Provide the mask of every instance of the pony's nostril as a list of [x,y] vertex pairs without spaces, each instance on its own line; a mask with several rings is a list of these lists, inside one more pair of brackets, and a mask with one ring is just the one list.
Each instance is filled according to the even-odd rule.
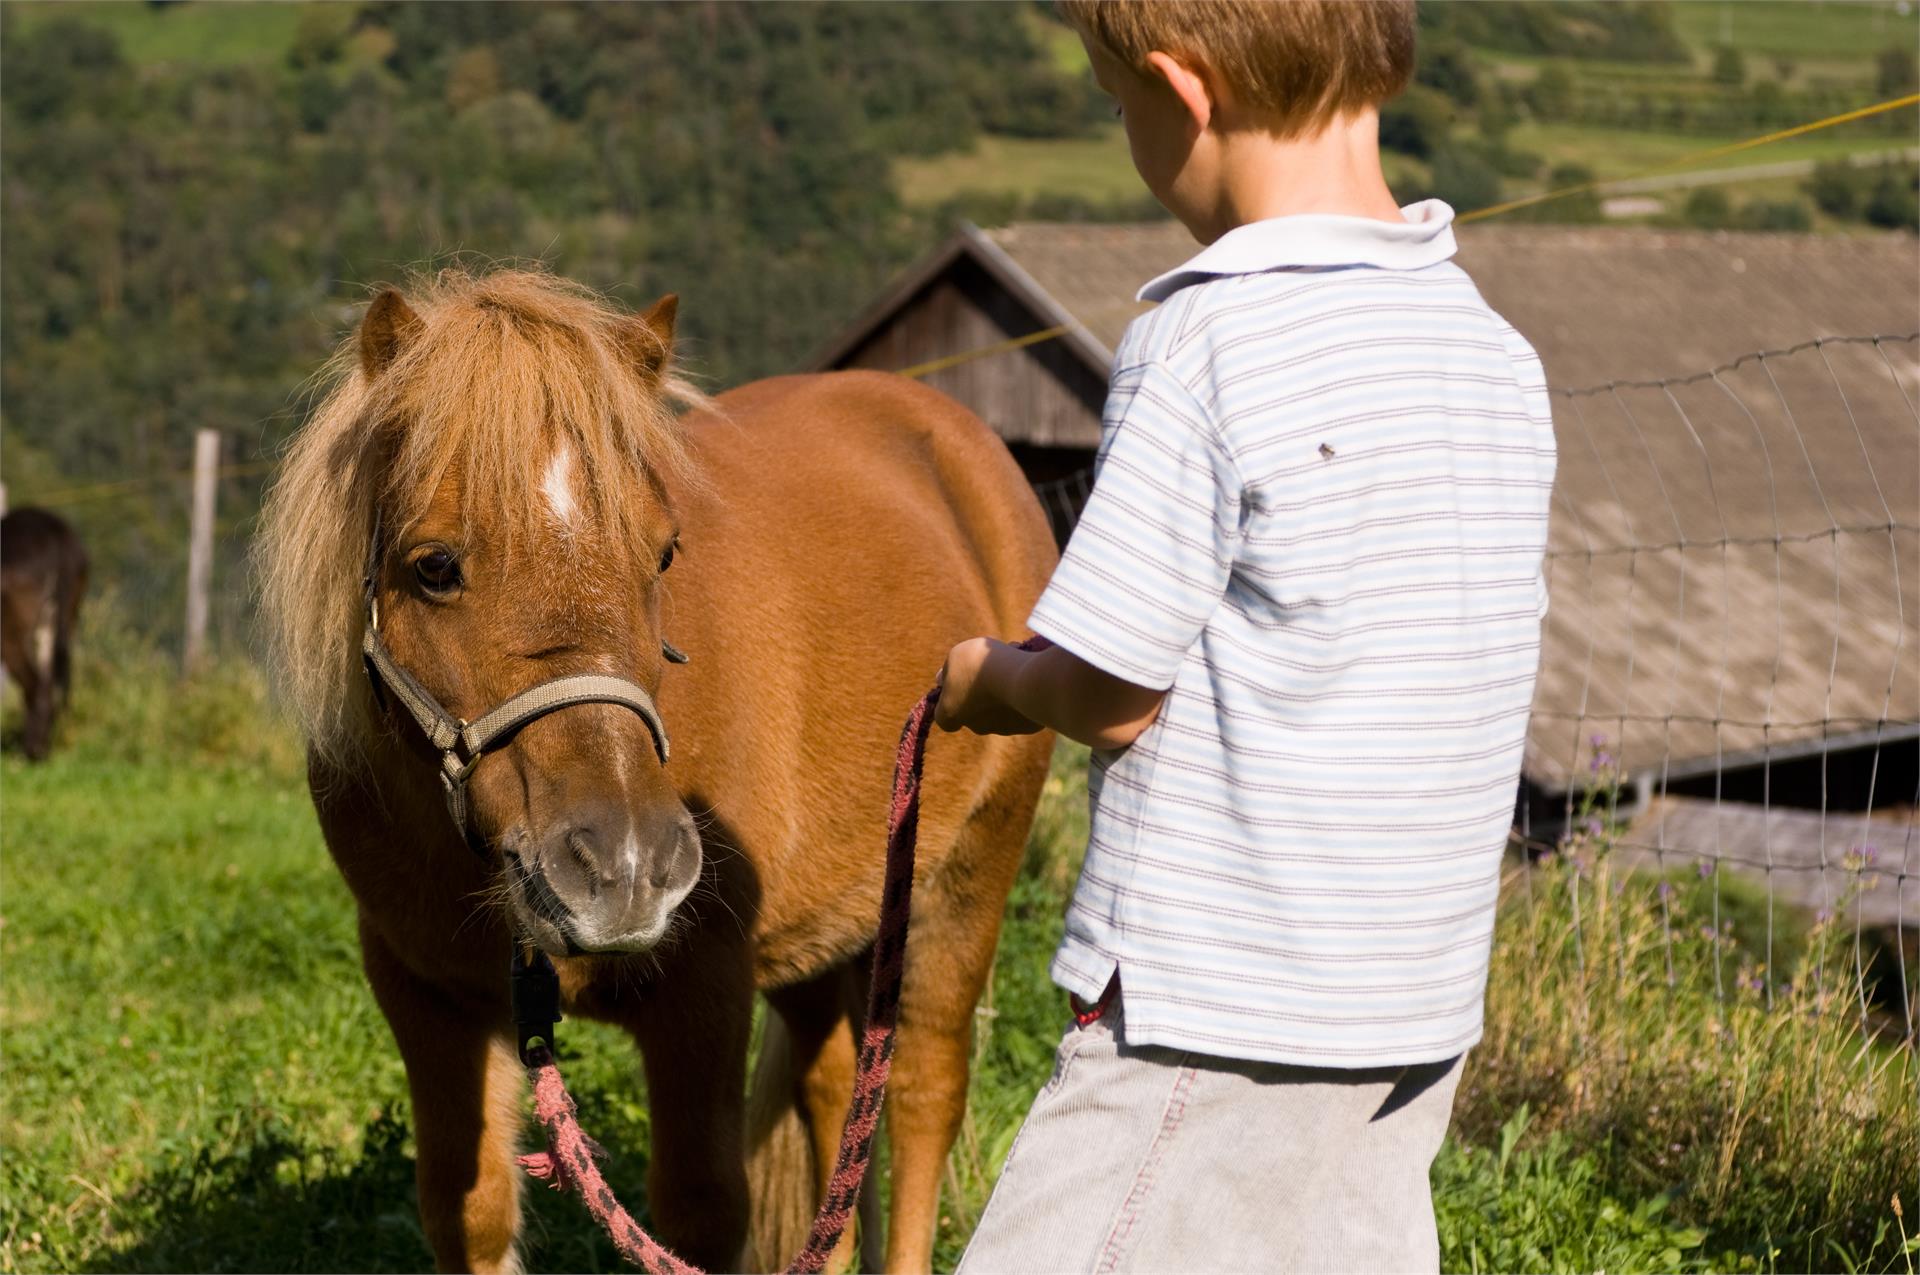
[[576,827],[568,831],[564,839],[565,848],[584,879],[589,899],[597,899],[601,886],[605,883],[602,870],[596,859],[593,838],[586,828]]
[[674,821],[670,826],[669,843],[663,853],[654,855],[648,880],[655,889],[664,889],[678,870],[684,856],[690,853],[696,842],[696,833],[692,820],[684,817]]

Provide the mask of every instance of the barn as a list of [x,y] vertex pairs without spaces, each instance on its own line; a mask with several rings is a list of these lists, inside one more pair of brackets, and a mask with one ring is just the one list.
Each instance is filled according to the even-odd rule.
[[[1462,226],[1459,259],[1492,304],[1536,344],[1552,384],[1560,458],[1548,563],[1551,604],[1516,825],[1522,838],[1546,845],[1572,822],[1580,794],[1606,779],[1633,850],[1664,866],[1707,857],[1763,874],[1772,890],[1815,906],[1833,901],[1870,846],[1866,871],[1890,878],[1868,905],[1895,926],[1920,919],[1920,851],[1913,824],[1920,769],[1920,244],[1911,234],[1816,236],[1527,225]],[[812,358],[810,367],[904,370],[966,403],[1005,439],[1064,538],[1089,487],[1109,364],[1126,324],[1145,309],[1134,289],[1197,251],[1178,223],[967,225],[892,284]]]

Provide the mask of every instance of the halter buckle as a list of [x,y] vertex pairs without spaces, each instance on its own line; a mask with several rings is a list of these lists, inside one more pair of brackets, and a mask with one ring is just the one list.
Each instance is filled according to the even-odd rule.
[[537,1049],[553,1050],[555,1024],[562,1019],[559,984],[556,971],[546,954],[516,942],[510,966],[510,1000],[515,1028],[517,1053],[524,1065],[534,1065],[531,1053]]

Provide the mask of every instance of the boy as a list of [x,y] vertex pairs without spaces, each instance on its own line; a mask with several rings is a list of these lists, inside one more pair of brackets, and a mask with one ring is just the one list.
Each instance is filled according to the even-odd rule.
[[1410,78],[1415,38],[1411,3],[1058,0],[1123,116],[1136,167],[1155,195],[1208,248],[1139,293],[1159,306],[1133,323],[1117,352],[1094,491],[1030,626],[1054,646],[1032,654],[982,637],[953,648],[942,675],[941,727],[1007,734],[1050,727],[1094,747],[1091,840],[1052,971],[1078,1011],[962,1263],[962,1271],[1436,1270],[1439,1256],[1427,1174],[1446,1128],[1463,1052],[1478,1040],[1496,896],[1537,661],[1554,434],[1539,360],[1452,263],[1451,210],[1436,200],[1398,209],[1378,166],[1377,108]]

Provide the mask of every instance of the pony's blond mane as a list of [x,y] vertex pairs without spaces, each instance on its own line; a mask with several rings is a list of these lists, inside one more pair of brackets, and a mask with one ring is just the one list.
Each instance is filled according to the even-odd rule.
[[485,525],[510,542],[535,530],[545,510],[537,496],[544,464],[562,440],[574,451],[596,528],[613,537],[636,538],[649,474],[671,481],[692,476],[673,404],[699,404],[701,395],[675,376],[645,378],[635,370],[635,340],[648,334],[638,320],[577,285],[542,272],[514,269],[482,273],[447,271],[411,282],[405,297],[422,322],[420,330],[380,374],[370,379],[361,371],[356,334],[342,343],[318,378],[320,404],[292,441],[266,502],[253,554],[275,680],[317,754],[338,762],[353,753],[368,723],[358,648],[363,621],[363,580],[376,510],[388,535],[403,531],[457,464],[465,523]]

